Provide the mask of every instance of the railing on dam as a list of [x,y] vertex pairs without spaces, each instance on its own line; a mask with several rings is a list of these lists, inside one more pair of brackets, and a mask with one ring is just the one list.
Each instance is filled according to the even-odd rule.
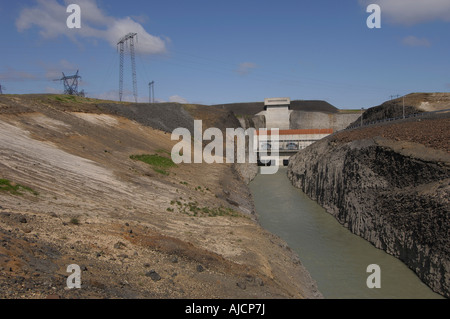
[[275,143],[271,138],[273,133],[269,130],[260,130],[256,131],[257,139],[254,145],[256,152],[276,151],[286,153],[294,153],[327,136],[333,133],[333,129],[296,129],[294,130],[278,130],[278,136]]
[[380,120],[367,122],[360,123],[356,123],[344,129],[345,130],[352,129],[360,127],[389,122],[407,119],[416,118],[418,117],[423,118],[430,118],[437,117],[441,114],[450,113],[450,109],[443,109],[445,110],[440,110],[436,111],[428,112],[415,113],[399,117],[392,118],[388,118]]

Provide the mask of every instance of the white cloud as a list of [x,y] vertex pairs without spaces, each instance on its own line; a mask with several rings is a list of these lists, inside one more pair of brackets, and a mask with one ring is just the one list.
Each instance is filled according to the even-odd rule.
[[438,20],[441,21],[450,22],[450,0],[359,0],[360,4],[366,7],[372,3],[380,5],[381,9],[382,17],[386,16],[389,22],[391,22],[406,25],[412,25],[425,22]]
[[30,80],[36,80],[37,78],[35,75],[24,71],[17,70],[15,69],[7,66],[5,70],[0,70],[0,80],[3,81],[9,81],[14,82],[12,81],[18,82]]
[[419,47],[422,46],[427,47],[431,46],[431,43],[425,38],[420,38],[413,36],[408,36],[402,39],[402,43],[407,46],[415,47]]
[[181,97],[177,95],[174,95],[169,97],[169,102],[181,103],[182,104],[186,104],[189,102],[186,99]]
[[239,64],[238,69],[237,68],[236,72],[241,75],[246,75],[250,73],[252,69],[258,68],[257,67],[257,65],[253,63],[249,62],[246,62]]
[[77,72],[77,68],[75,65],[64,59],[63,59],[58,62],[53,64],[41,63],[41,64],[45,71],[45,78],[49,80],[53,80],[62,78],[62,71],[63,73],[64,71],[65,75],[70,75],[75,74],[76,70]]
[[110,27],[105,34],[105,36],[108,40],[108,41],[112,46],[116,46],[118,40],[125,35],[130,32],[137,33],[136,51],[145,54],[153,54],[164,53],[166,50],[165,42],[161,38],[148,34],[143,27],[143,26],[133,20],[129,17],[115,21]]
[[59,36],[66,36],[76,43],[78,38],[102,39],[107,41],[111,46],[115,48],[119,39],[128,33],[133,32],[138,33],[138,41],[136,45],[136,52],[144,54],[160,54],[166,52],[166,40],[148,33],[141,24],[137,22],[130,17],[118,18],[109,16],[102,11],[98,6],[95,0],[78,0],[77,3],[81,9],[81,29],[71,29],[67,28],[66,21],[69,14],[65,10],[72,0],[65,0],[65,5],[60,4],[55,0],[37,0],[36,6],[23,8],[19,16],[16,21],[16,26],[19,32],[23,32],[36,26],[39,31],[40,36],[46,39],[55,38]]

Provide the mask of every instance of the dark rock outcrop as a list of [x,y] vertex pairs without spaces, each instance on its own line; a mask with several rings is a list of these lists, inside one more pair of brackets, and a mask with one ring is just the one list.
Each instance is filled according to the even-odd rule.
[[288,176],[292,183],[321,205],[343,225],[356,234],[364,238],[377,247],[400,259],[437,293],[450,298],[450,212],[450,153],[440,150],[432,149],[416,143],[396,141],[380,137],[343,142],[331,136],[303,150],[291,158],[288,171]]

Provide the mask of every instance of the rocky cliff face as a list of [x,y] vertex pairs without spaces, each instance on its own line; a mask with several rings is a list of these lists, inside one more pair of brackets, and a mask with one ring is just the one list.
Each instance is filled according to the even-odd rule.
[[436,292],[448,297],[450,296],[450,225],[449,214],[450,182],[450,154],[444,149],[435,149],[413,142],[400,141],[379,136],[373,136],[363,139],[342,138],[338,133],[314,144],[291,158],[288,171],[288,176],[292,183],[321,205],[343,225],[353,232],[369,241],[377,247],[400,259]]

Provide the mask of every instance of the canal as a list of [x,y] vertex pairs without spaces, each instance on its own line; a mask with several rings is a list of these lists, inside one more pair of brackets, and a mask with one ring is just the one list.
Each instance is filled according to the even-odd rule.
[[[259,175],[251,182],[250,187],[254,200],[260,223],[264,228],[282,238],[298,254],[301,261],[316,281],[321,292],[325,298],[342,298],[349,299],[358,298],[421,299],[444,298],[435,293],[418,278],[415,273],[406,266],[399,260],[379,249],[360,237],[355,235],[338,223],[336,219],[325,211],[320,205],[310,199],[300,190],[292,186],[287,177],[287,168],[280,168],[277,174],[271,175]],[[367,266],[373,264],[379,265],[381,270],[381,288],[368,288],[366,282],[371,273],[366,272]]]

